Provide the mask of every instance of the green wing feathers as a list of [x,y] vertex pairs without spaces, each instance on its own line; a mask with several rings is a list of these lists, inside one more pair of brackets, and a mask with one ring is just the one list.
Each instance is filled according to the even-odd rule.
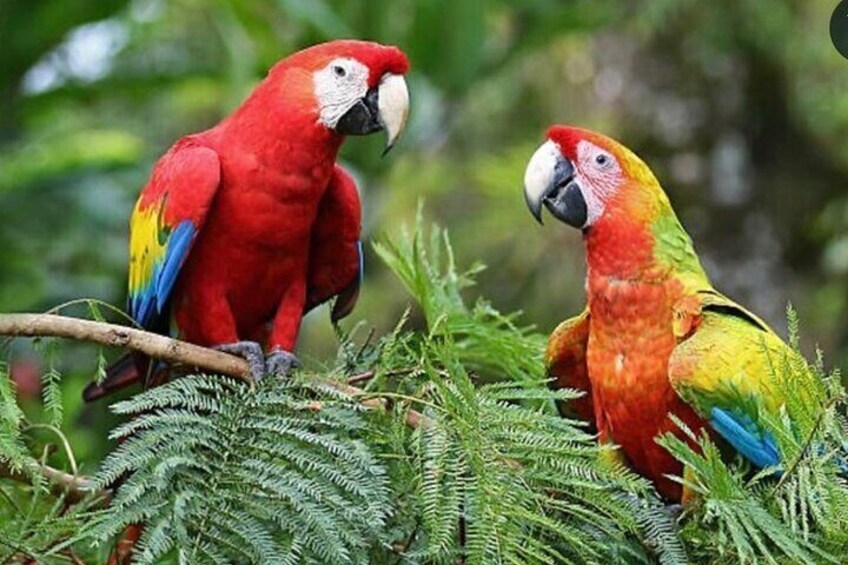
[[760,319],[722,295],[712,290],[700,293],[701,311],[693,332],[676,347],[669,360],[669,379],[675,391],[728,442],[753,463],[760,467],[779,464],[779,449],[762,420],[765,413],[777,414],[785,404],[787,390],[813,395],[820,385],[797,352],[792,349]]

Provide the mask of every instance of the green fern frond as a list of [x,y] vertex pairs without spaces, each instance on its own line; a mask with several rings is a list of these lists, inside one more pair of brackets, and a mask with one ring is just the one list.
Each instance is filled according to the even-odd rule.
[[61,426],[64,409],[61,386],[61,375],[55,366],[56,362],[57,350],[58,342],[54,339],[45,339],[38,343],[48,363],[48,369],[41,376],[41,390],[44,409],[49,418],[49,423],[57,427]]
[[434,225],[430,229],[429,237],[425,234],[421,210],[419,206],[416,228],[412,235],[407,234],[396,241],[385,239],[374,244],[375,251],[404,285],[423,312],[432,335],[451,337],[462,361],[471,371],[502,378],[506,376],[530,385],[537,385],[545,381],[542,358],[546,339],[531,326],[520,326],[515,322],[520,314],[503,315],[481,298],[471,306],[467,305],[461,293],[475,284],[474,278],[484,267],[478,264],[464,271],[458,270],[447,232]]
[[17,401],[14,385],[9,375],[8,366],[0,361],[0,462],[4,463],[12,470],[18,472],[23,471],[32,460],[24,442],[22,431],[25,416]]
[[104,462],[95,480],[102,488],[124,479],[107,512],[85,536],[100,542],[109,540],[133,522],[146,522],[137,562],[154,564],[175,551],[188,562],[276,562],[284,557],[295,562],[314,560],[326,563],[360,562],[372,538],[385,522],[390,506],[384,468],[360,437],[369,427],[358,404],[332,388],[297,379],[265,379],[252,391],[241,383],[218,377],[190,376],[143,393],[112,408],[117,414],[138,415],[111,434],[123,441]]

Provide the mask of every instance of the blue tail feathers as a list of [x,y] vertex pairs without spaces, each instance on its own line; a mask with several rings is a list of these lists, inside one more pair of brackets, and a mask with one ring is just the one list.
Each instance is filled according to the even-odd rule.
[[768,432],[760,431],[751,418],[746,415],[714,407],[711,411],[711,423],[714,429],[743,456],[759,468],[778,465],[780,461],[780,454],[774,437]]

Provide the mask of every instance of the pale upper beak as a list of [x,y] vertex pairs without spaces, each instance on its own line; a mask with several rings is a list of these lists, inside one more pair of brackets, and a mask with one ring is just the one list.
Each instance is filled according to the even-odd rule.
[[384,154],[391,149],[404,130],[409,112],[409,95],[406,83],[402,75],[387,73],[382,77],[378,89],[378,114],[381,122],[386,131],[387,139]]
[[525,171],[524,186],[525,200],[530,211],[539,223],[542,223],[542,206],[544,205],[554,217],[567,224],[580,229],[585,227],[587,220],[587,205],[578,182],[575,178],[575,169],[573,164],[563,156],[558,145],[548,140],[534,153]]
[[403,131],[406,124],[409,111],[409,96],[405,80],[401,75],[387,73],[382,76],[379,84],[366,92],[364,97],[355,102],[338,121],[335,127],[336,131],[346,135],[365,135],[385,129],[387,136],[387,141],[384,155],[391,149]]
[[527,205],[532,214],[538,222],[542,223],[541,211],[543,200],[550,190],[553,184],[554,172],[560,156],[560,151],[556,144],[548,140],[535,151],[529,162],[525,171],[524,182],[524,192]]

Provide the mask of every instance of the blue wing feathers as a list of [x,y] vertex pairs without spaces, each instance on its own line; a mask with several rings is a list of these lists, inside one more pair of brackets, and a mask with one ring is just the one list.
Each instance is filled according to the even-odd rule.
[[[761,432],[758,427],[750,417],[742,413],[729,411],[714,407],[711,412],[711,423],[714,429],[739,452],[752,463],[760,468],[780,465],[779,449],[773,436],[767,432]],[[835,460],[841,476],[848,478],[848,443],[841,452],[835,453]],[[818,446],[814,451],[820,455],[824,455],[823,446]]]
[[191,246],[196,230],[191,222],[186,220],[180,223],[172,233],[169,239],[168,247],[161,271],[156,278],[156,287],[157,310],[161,313],[170,296],[171,292],[176,281],[179,270]]
[[152,284],[138,294],[135,299],[136,307],[132,312],[133,318],[143,327],[147,328],[154,313],[153,309],[155,297],[152,288]]
[[770,433],[760,431],[751,418],[746,415],[732,412],[715,407],[711,411],[711,423],[714,429],[739,452],[752,463],[760,468],[778,465],[780,461],[779,450],[773,437]]
[[357,242],[357,247],[359,263],[359,268],[358,279],[361,286],[364,279],[364,261],[363,244],[361,240]]
[[161,314],[167,303],[174,286],[180,269],[188,253],[197,230],[191,221],[186,220],[179,223],[169,236],[164,257],[155,266],[150,282],[139,292],[130,298],[130,311],[134,319],[143,327],[149,327],[157,314]]

